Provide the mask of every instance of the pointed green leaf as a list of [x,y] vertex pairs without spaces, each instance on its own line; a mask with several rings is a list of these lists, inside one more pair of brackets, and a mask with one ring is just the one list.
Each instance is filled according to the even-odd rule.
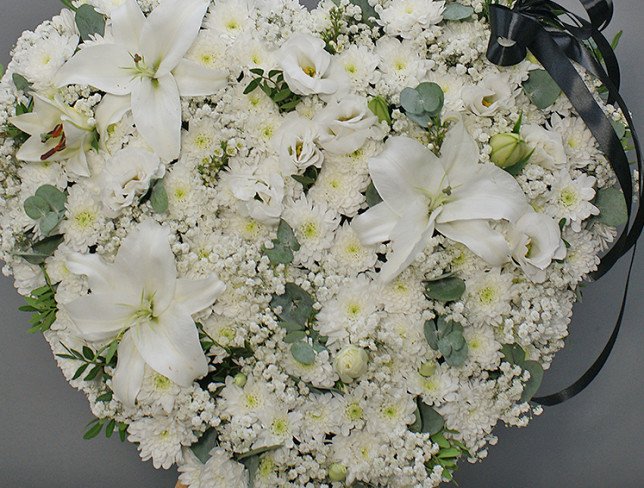
[[88,4],[83,4],[76,11],[75,20],[81,39],[84,41],[90,40],[92,36],[97,35],[102,37],[105,33],[105,26],[106,22],[105,17],[94,9],[94,7]]

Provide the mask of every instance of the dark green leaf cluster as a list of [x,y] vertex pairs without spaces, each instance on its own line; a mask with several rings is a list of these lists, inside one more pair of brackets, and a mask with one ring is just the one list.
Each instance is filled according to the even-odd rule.
[[261,462],[261,455],[267,452],[280,448],[283,444],[268,446],[252,450],[238,456],[237,455],[237,460],[245,466],[248,472],[248,488],[255,488],[255,482],[258,470],[259,470]]
[[[32,84],[22,75],[18,73],[14,73],[12,76],[12,80],[17,90],[26,94],[32,92]],[[21,115],[17,113],[16,115]]]
[[30,320],[31,327],[28,331],[31,333],[48,331],[56,319],[58,311],[57,303],[55,298],[56,286],[52,285],[48,277],[46,277],[46,285],[32,291],[30,295],[25,297],[26,305],[19,308],[20,311],[32,313],[33,314]]
[[37,222],[41,233],[45,237],[49,237],[62,221],[65,216],[67,197],[66,193],[51,185],[46,184],[38,188],[34,195],[26,199],[23,205],[25,212],[29,217]]
[[367,188],[365,193],[366,199],[367,204],[371,207],[375,206],[383,201],[372,181]]
[[309,166],[302,175],[291,175],[292,178],[301,184],[302,184],[304,193],[308,193],[310,189],[316,182],[320,172],[320,170],[314,166]]
[[293,262],[294,257],[294,253],[300,249],[300,245],[292,229],[287,222],[281,219],[278,226],[277,235],[276,239],[272,239],[273,249],[267,249],[265,247],[263,251],[273,265],[282,264],[289,264]]
[[466,287],[465,282],[461,279],[455,276],[450,275],[431,281],[425,283],[425,294],[429,299],[443,302],[447,302],[459,300],[464,294]]
[[117,422],[113,419],[102,418],[104,419],[96,419],[88,424],[88,428],[83,437],[86,441],[97,437],[105,425],[105,436],[110,439],[116,430],[118,430],[119,437],[122,443],[127,439],[127,424],[123,422]]
[[249,94],[259,88],[276,104],[281,113],[285,113],[292,112],[301,101],[301,97],[291,91],[284,79],[283,71],[277,70],[270,70],[266,76],[264,70],[260,68],[256,68],[249,71],[256,77],[245,87],[244,94]]
[[468,19],[474,12],[473,7],[464,5],[456,2],[450,2],[445,4],[445,8],[443,12],[443,20],[458,21]]
[[58,357],[81,362],[72,378],[74,380],[81,378],[85,381],[92,381],[99,378],[104,382],[111,377],[105,370],[106,366],[116,367],[116,354],[120,340],[117,338],[110,343],[98,351],[94,351],[88,346],[83,346],[82,351],[78,351],[70,348],[63,344],[63,346],[67,353],[55,355]]
[[94,7],[88,4],[84,4],[75,9],[75,22],[79,32],[82,41],[86,41],[90,40],[92,36],[103,36],[105,33],[106,18],[96,10]]
[[518,344],[503,344],[501,351],[506,361],[510,363],[518,366],[530,373],[530,379],[525,383],[523,393],[520,400],[522,402],[527,402],[536,394],[542,382],[544,371],[541,365],[537,361],[527,360],[525,352]]
[[210,428],[204,432],[197,442],[191,445],[190,448],[197,458],[205,465],[210,457],[210,452],[214,447],[218,446],[218,434],[215,428]]
[[[29,139],[29,135],[8,122],[2,129],[1,137],[9,138],[15,141],[18,146],[22,145]],[[16,104],[15,114],[17,116],[33,112],[34,103],[32,97],[26,105],[21,102]],[[14,74],[14,78],[21,75]]]
[[436,410],[422,402],[421,400],[418,400],[418,405],[415,414],[415,422],[408,428],[413,432],[427,433],[431,436],[436,434],[442,431],[444,427],[444,419]]
[[562,94],[561,90],[557,84],[547,71],[540,69],[531,71],[528,79],[523,84],[523,89],[526,94],[532,103],[540,109],[545,109],[552,105],[558,98]]
[[305,290],[293,283],[286,283],[285,288],[285,294],[274,296],[270,303],[271,307],[279,318],[279,323],[287,331],[285,341],[291,345],[291,353],[294,359],[303,364],[309,365],[314,363],[316,354],[325,349],[326,337],[320,336],[318,332],[312,328],[312,323],[315,317],[314,300]]
[[444,358],[447,364],[453,367],[458,367],[463,365],[467,357],[468,351],[468,347],[463,334],[463,328],[461,324],[446,320],[442,317],[438,317],[438,319],[426,321],[424,325],[424,332],[426,340],[432,349],[440,352]]
[[63,241],[64,237],[61,235],[54,235],[32,244],[29,249],[23,252],[17,253],[17,255],[21,257],[31,264],[38,265],[42,265],[48,257],[52,255]]

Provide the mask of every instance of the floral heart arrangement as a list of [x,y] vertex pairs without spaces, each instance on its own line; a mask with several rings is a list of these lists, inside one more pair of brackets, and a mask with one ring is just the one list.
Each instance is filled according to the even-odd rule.
[[[68,382],[86,394],[96,417],[85,437],[117,434],[138,444],[142,458],[166,469],[178,464],[181,481],[192,488],[303,486],[433,486],[450,479],[459,459],[484,459],[498,421],[522,427],[542,408],[530,401],[555,353],[561,349],[580,282],[592,271],[628,214],[612,168],[569,101],[534,57],[504,69],[487,61],[488,1],[325,0],[311,13],[293,0],[121,0],[66,1],[63,13],[20,38],[0,87],[2,258],[33,315],[33,331],[43,331]],[[623,115],[597,98],[623,140],[629,136]],[[582,71],[587,83],[600,95],[602,83]]]

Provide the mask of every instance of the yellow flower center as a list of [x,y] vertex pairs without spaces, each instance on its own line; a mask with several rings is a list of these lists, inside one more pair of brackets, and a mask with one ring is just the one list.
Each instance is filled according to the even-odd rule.
[[496,301],[497,297],[497,291],[494,287],[490,286],[486,286],[479,291],[479,299],[482,304],[488,305]]
[[579,199],[578,195],[574,188],[570,187],[565,187],[567,188],[562,189],[560,196],[561,201],[564,206],[569,207],[574,205],[578,203]]
[[314,66],[307,65],[307,66],[302,67],[303,72],[310,77],[314,77],[317,73],[317,72]]
[[363,418],[363,414],[364,412],[362,408],[359,404],[355,403],[352,403],[347,406],[346,410],[346,414],[349,419],[353,421],[359,420]]
[[89,211],[90,210],[85,210],[75,215],[74,219],[77,225],[82,228],[86,228],[91,226],[95,222],[96,218],[95,214]]

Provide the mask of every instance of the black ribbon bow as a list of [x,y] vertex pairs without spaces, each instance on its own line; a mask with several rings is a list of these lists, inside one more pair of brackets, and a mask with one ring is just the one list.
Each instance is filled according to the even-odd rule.
[[[604,255],[596,272],[590,276],[596,281],[609,271],[621,257],[633,249],[624,294],[618,319],[610,338],[599,357],[580,379],[564,390],[544,397],[534,397],[533,401],[545,405],[555,405],[573,397],[587,387],[602,369],[615,344],[622,322],[635,255],[636,244],[644,225],[644,212],[640,204],[644,185],[642,170],[642,155],[637,134],[628,108],[619,93],[620,79],[619,65],[611,45],[602,33],[611,20],[613,13],[612,0],[579,0],[588,14],[588,21],[550,0],[518,0],[512,9],[496,4],[489,5],[489,17],[491,33],[487,56],[490,61],[499,66],[513,66],[524,60],[529,49],[566,95],[578,114],[584,121],[613,168],[626,202],[629,221],[610,250]],[[639,188],[634,191],[628,157],[614,128],[575,68],[573,62],[582,66],[601,81],[608,91],[608,102],[618,107],[624,115],[629,126],[637,158],[636,164],[639,171]],[[586,45],[592,40],[600,55],[596,56]]]

